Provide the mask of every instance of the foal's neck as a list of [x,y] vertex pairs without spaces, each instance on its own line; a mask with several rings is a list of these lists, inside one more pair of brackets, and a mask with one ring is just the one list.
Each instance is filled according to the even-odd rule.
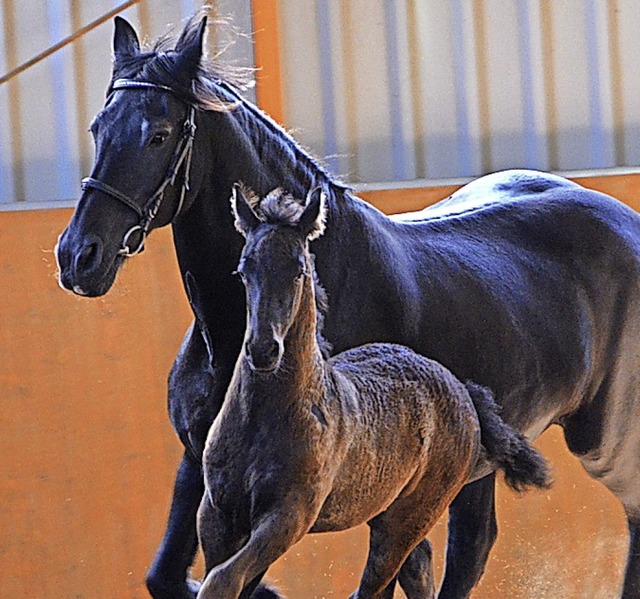
[[[324,393],[324,382],[325,362],[316,336],[317,330],[317,320],[313,273],[308,273],[304,278],[299,305],[292,323],[284,340],[284,351],[280,365],[277,371],[267,377],[256,375],[253,380],[258,389],[266,389],[270,398],[284,406],[301,405],[309,401],[314,402],[318,395]],[[310,269],[310,259],[306,266]]]
[[284,342],[283,366],[297,379],[311,380],[320,376],[324,369],[324,361],[318,341],[317,329],[318,325],[316,297],[314,283],[314,275],[310,258],[308,253],[305,258],[307,265],[307,273],[304,278],[299,307]]

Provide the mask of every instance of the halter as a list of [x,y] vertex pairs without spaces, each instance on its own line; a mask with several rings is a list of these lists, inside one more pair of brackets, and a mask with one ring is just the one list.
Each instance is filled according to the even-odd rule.
[[[181,212],[189,185],[190,169],[196,128],[195,119],[195,109],[193,105],[189,104],[186,120],[184,121],[182,137],[176,147],[166,176],[155,192],[141,209],[130,196],[112,186],[91,177],[83,178],[82,183],[82,190],[94,189],[104,193],[118,200],[136,212],[140,219],[139,223],[130,228],[125,234],[118,254],[127,257],[134,256],[142,251],[152,222],[156,217],[163,199],[165,190],[168,185],[175,185],[176,178],[180,169],[184,163],[184,172],[179,201],[170,222],[174,221]],[[128,79],[116,79],[112,85],[110,93],[117,90],[128,89],[138,90],[151,89],[177,94],[171,87],[144,81],[139,81]],[[133,249],[128,245],[133,234],[140,234],[140,242]]]

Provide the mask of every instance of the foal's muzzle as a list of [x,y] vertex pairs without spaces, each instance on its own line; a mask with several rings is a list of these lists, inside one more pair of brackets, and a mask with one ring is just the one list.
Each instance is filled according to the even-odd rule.
[[252,370],[261,373],[270,373],[275,371],[279,368],[283,350],[282,345],[278,340],[274,339],[268,342],[257,344],[247,342],[244,349],[248,364]]

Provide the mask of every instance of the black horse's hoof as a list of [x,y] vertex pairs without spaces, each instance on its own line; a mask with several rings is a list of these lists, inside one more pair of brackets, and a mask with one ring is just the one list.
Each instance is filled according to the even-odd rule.
[[184,583],[178,584],[164,584],[157,580],[151,580],[147,579],[147,587],[152,598],[155,599],[196,599],[201,583],[195,580],[187,579]]
[[282,599],[282,597],[276,590],[269,587],[263,584],[260,584],[251,595],[251,599]]
[[198,581],[191,579],[187,579],[186,584],[189,594],[189,598],[196,599],[198,593],[200,589],[201,585],[200,581]]

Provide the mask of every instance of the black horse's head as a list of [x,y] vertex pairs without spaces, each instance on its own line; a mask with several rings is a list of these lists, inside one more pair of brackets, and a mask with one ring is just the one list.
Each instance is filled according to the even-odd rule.
[[[253,370],[266,373],[276,371],[280,366],[284,350],[284,341],[295,319],[310,316],[299,313],[305,281],[314,282],[315,277],[309,252],[308,241],[320,235],[324,228],[324,194],[318,187],[308,194],[306,204],[302,205],[279,190],[274,190],[260,204],[260,216],[254,211],[242,188],[235,186],[232,201],[236,227],[245,237],[246,241],[238,268],[246,289],[247,315],[247,327],[245,335],[244,352],[249,365]],[[315,301],[311,309],[315,315]]]
[[71,221],[60,237],[56,250],[59,268],[59,282],[62,287],[84,296],[100,296],[109,290],[123,261],[141,250],[148,232],[169,223],[181,212],[185,211],[197,193],[197,181],[189,181],[197,115],[194,91],[202,56],[206,18],[190,23],[172,48],[165,51],[142,52],[136,32],[126,20],[117,17],[115,23],[113,75],[104,107],[91,123],[91,130],[95,144],[95,160],[91,176],[83,181],[83,193]]

